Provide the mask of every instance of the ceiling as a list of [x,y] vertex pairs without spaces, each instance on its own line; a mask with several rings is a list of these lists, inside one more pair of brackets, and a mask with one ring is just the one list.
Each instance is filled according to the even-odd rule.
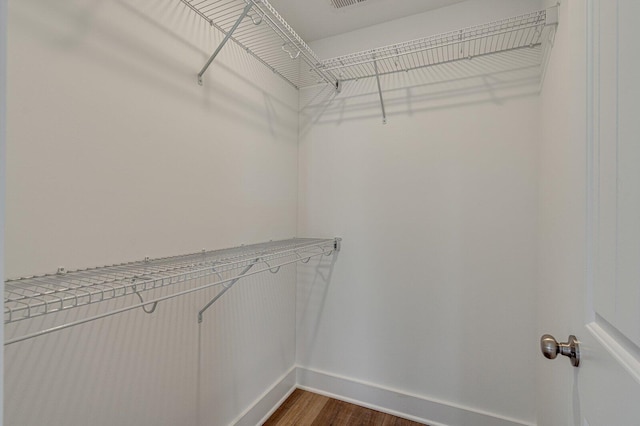
[[343,33],[418,13],[424,12],[458,3],[465,0],[367,0],[357,5],[336,9],[332,6],[330,0],[271,0],[269,1],[306,42],[310,42]]

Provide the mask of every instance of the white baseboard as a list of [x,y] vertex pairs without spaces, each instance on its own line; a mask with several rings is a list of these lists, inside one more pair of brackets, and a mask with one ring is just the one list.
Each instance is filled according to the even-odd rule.
[[251,426],[260,425],[265,422],[296,388],[310,391],[340,400],[432,426],[535,426],[535,424],[446,402],[427,398],[353,379],[315,370],[294,366],[278,380],[242,414],[231,424],[235,426]]
[[253,426],[260,425],[265,422],[296,388],[296,371],[298,369],[294,366],[278,380],[274,384],[274,385],[261,396],[242,414],[231,424],[235,426]]
[[458,405],[426,398],[421,396],[408,394],[400,391],[352,379],[301,367],[296,368],[296,382],[298,388],[310,391],[393,415],[433,426],[535,426],[534,424]]

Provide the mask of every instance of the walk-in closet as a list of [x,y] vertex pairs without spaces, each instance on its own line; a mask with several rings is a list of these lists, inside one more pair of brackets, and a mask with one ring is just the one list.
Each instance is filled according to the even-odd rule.
[[0,272],[4,293],[2,420],[3,426],[247,426],[260,425],[637,426],[640,415],[640,120],[640,55],[638,50],[640,2],[627,0],[121,0],[0,0]]

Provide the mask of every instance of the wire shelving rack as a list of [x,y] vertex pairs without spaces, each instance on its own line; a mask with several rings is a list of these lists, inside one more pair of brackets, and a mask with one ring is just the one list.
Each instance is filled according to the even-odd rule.
[[533,12],[484,24],[364,51],[348,54],[323,61],[322,69],[336,75],[341,83],[365,78],[376,77],[384,124],[387,121],[380,77],[386,75],[414,70],[504,52],[526,49],[535,49],[539,52],[541,75],[544,75],[545,62],[558,21],[557,6],[551,8]]
[[345,55],[321,61],[312,50],[267,0],[180,0],[214,27],[223,33],[225,37],[198,74],[198,82],[202,85],[202,77],[225,44],[231,40],[297,89],[322,84],[331,86],[339,93],[344,82],[372,77],[376,77],[383,119],[386,124],[386,117],[381,76],[402,72],[494,54],[527,48],[536,49],[540,54],[540,74],[543,79],[550,45],[558,23],[558,6],[492,22],[445,33]]
[[544,29],[547,24],[547,9],[535,12],[432,36],[350,54],[325,60],[322,64],[323,69],[337,74],[342,81],[347,81],[411,70],[461,60],[469,60],[475,57],[512,50],[537,47],[542,43]]
[[[180,0],[212,26],[223,33],[226,37],[198,75],[200,84],[202,84],[202,75],[228,39],[232,40],[248,53],[296,88],[302,87],[322,82],[327,84],[336,85],[338,81],[332,72],[321,68],[321,62],[312,50],[267,0]],[[300,72],[302,60],[305,68],[309,72]]]
[[[299,262],[308,263],[313,257],[328,256],[340,250],[341,239],[295,239],[249,245],[233,248],[160,258],[66,272],[61,269],[58,273],[10,280],[5,281],[5,300],[4,317],[5,325],[83,306],[137,294],[141,302],[41,330],[5,341],[5,345],[14,343],[137,308],[142,308],[148,313],[154,312],[156,303],[215,286],[224,286],[217,296],[201,310],[198,316],[200,321],[204,311],[227,290],[241,278],[269,271],[276,274],[281,267]],[[169,294],[144,301],[142,296],[146,291],[165,288]],[[185,289],[177,284],[190,282],[195,285]]]

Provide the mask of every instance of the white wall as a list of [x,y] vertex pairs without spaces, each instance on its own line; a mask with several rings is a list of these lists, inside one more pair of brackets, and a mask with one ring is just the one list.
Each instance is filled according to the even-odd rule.
[[10,5],[9,84],[8,209],[8,276],[47,272],[63,264],[69,269],[136,258],[183,252],[293,235],[295,231],[296,184],[297,94],[289,85],[271,75],[237,48],[227,49],[205,77],[205,87],[197,86],[194,77],[219,40],[206,23],[174,1],[100,2],[84,1],[48,2],[31,0]]
[[[315,91],[301,91],[299,234],[322,235],[332,232],[345,238],[343,249],[334,265],[299,270],[298,315],[298,358],[303,385],[435,423],[454,425],[534,424],[535,418],[535,360],[539,353],[536,332],[536,318],[539,108],[537,70],[531,67],[531,51],[525,50],[508,59],[497,56],[381,79],[390,123],[383,127],[375,79],[349,83],[340,95]],[[539,2],[470,1],[436,12],[318,42],[313,46],[324,57],[340,54],[346,49],[373,47],[379,38],[402,28],[408,33],[431,34],[431,29],[446,30],[540,8]]]
[[[296,234],[297,186],[297,92],[235,46],[228,46],[206,75],[204,87],[198,86],[194,77],[222,37],[182,4],[172,0],[101,1],[59,0],[12,1],[9,9],[6,255],[7,277],[53,272],[59,265],[70,269],[290,237]],[[160,304],[153,316],[135,311],[6,348],[6,424],[11,425],[205,425],[228,425],[294,365],[295,333],[295,268],[288,268],[276,276],[259,277],[240,283],[208,313],[203,326],[197,327],[196,314],[215,292],[211,291]],[[83,314],[79,310],[6,329],[7,335]],[[122,300],[112,305],[132,304],[138,300]]]

